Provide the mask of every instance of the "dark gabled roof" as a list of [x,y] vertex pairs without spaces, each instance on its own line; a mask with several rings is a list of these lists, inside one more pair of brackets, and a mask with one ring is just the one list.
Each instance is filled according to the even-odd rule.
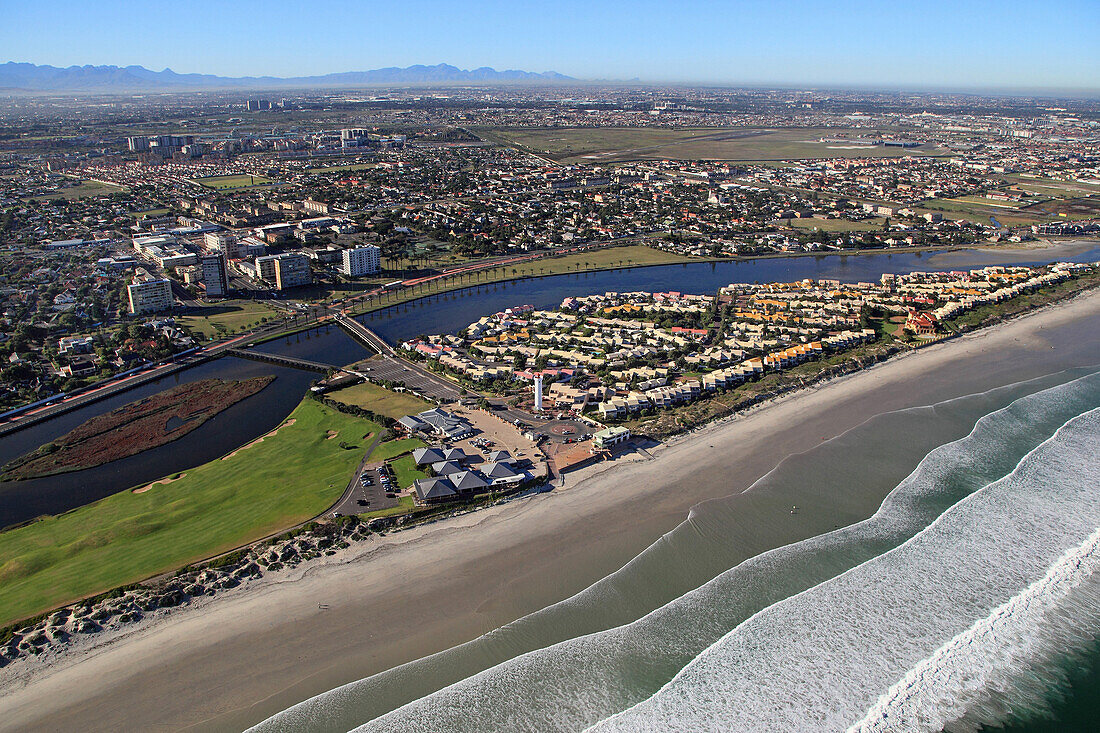
[[459,473],[451,474],[448,478],[452,483],[457,491],[474,491],[486,487],[488,484],[485,480],[472,471],[464,471]]
[[512,455],[507,450],[497,450],[490,453],[487,459],[490,462],[512,461],[513,459]]
[[450,461],[463,461],[468,459],[469,457],[461,448],[447,448],[442,451],[445,460]]
[[428,427],[427,424],[416,418],[415,417],[406,415],[398,419],[398,423],[411,431],[417,431],[422,430]]
[[445,498],[454,496],[456,493],[450,481],[444,478],[429,478],[425,479],[419,479],[414,482],[414,490],[421,500]]
[[445,460],[443,453],[439,448],[418,448],[413,451],[413,458],[416,465],[423,465],[436,463]]
[[464,470],[457,462],[451,461],[443,461],[441,462],[433,463],[432,468],[438,476],[443,476],[460,472]]
[[480,471],[487,477],[491,479],[508,478],[518,474],[511,466],[506,463],[485,463],[480,466]]

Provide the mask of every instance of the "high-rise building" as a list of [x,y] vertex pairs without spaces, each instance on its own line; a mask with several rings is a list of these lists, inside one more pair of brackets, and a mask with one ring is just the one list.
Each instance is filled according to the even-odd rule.
[[235,235],[231,233],[223,231],[209,232],[204,234],[204,244],[207,249],[212,252],[220,252],[229,260],[240,259],[247,255],[242,253],[241,248]]
[[149,138],[142,136],[133,136],[127,138],[127,142],[129,151],[144,151],[149,149]]
[[274,263],[276,289],[281,290],[311,284],[312,280],[309,258],[305,254],[288,253],[275,256]]
[[227,295],[229,289],[225,254],[221,252],[214,252],[200,257],[200,265],[202,276],[202,282],[205,288],[207,296],[214,297],[223,297]]
[[171,309],[174,304],[170,280],[163,278],[154,278],[147,270],[139,268],[136,272],[128,289],[130,308],[130,313],[135,314],[151,313]]
[[246,111],[253,111],[270,110],[272,107],[270,100],[256,99],[250,99],[246,101]]
[[377,273],[380,268],[380,248],[372,245],[367,245],[350,249],[345,249],[342,254],[343,260],[342,270],[344,274],[354,277]]

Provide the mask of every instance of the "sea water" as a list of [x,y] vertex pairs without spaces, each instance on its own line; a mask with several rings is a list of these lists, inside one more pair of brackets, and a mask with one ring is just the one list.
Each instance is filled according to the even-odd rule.
[[[820,448],[788,460],[745,496],[782,494],[783,484],[814,477],[824,494],[840,498],[861,484],[888,481],[902,449],[927,451],[918,468],[896,486],[873,518],[799,543],[746,558],[737,523],[738,498],[698,506],[686,522],[618,572],[579,595],[465,645],[321,695],[265,722],[260,728],[344,730],[373,720],[364,730],[578,730],[621,712],[605,725],[642,728],[665,727],[665,719],[645,720],[652,706],[663,707],[670,693],[726,635],[748,626],[757,617],[862,565],[889,555],[959,501],[1015,473],[1022,458],[1044,445],[1069,421],[1100,402],[1100,377],[1072,373],[1012,386],[936,405],[881,416]],[[720,727],[738,727],[719,717],[708,722]],[[873,701],[856,711],[846,710],[853,722]]]

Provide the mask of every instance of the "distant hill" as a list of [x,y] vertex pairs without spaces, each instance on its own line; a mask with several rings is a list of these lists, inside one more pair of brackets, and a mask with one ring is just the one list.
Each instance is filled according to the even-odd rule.
[[179,74],[167,68],[158,72],[139,66],[73,66],[64,68],[26,63],[9,62],[0,65],[0,89],[32,91],[63,91],[104,92],[159,91],[208,89],[268,89],[280,87],[324,87],[422,83],[447,84],[509,82],[553,82],[576,81],[570,77],[551,71],[537,73],[518,70],[498,71],[488,67],[465,70],[444,63],[432,66],[416,65],[404,68],[392,67],[365,71],[336,73],[317,76],[283,78],[279,77],[226,77],[204,74]]

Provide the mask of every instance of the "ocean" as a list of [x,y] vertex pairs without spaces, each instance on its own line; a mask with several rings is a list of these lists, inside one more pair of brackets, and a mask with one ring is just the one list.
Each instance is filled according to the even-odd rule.
[[[885,413],[804,453],[790,456],[744,492],[698,504],[684,521],[616,572],[577,594],[470,642],[321,694],[260,723],[254,730],[518,731],[571,730],[979,730],[1008,724],[1021,731],[1070,721],[1095,709],[1097,636],[1100,631],[1100,485],[1100,371],[1093,368],[1061,372],[932,405]],[[816,531],[815,517],[825,505],[844,515],[845,503],[866,491],[887,497],[873,517]],[[815,528],[812,537],[771,549],[767,541],[784,521]]]

